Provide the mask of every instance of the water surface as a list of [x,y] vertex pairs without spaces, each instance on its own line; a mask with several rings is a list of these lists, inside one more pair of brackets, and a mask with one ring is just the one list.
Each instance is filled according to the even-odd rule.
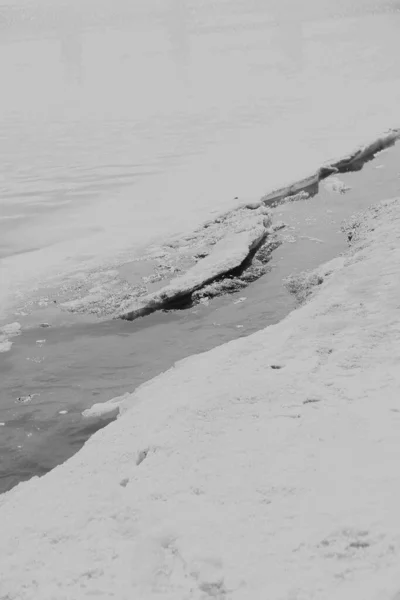
[[[178,360],[256,331],[277,322],[297,305],[283,285],[283,278],[304,269],[310,269],[336,256],[348,246],[340,227],[342,220],[380,200],[400,195],[400,143],[395,148],[381,154],[360,172],[341,177],[352,189],[342,195],[321,189],[318,195],[305,201],[281,205],[275,211],[274,218],[286,222],[285,236],[287,241],[273,253],[270,272],[239,293],[213,300],[208,306],[198,305],[189,310],[157,313],[133,322],[117,321],[88,323],[71,320],[60,326],[59,316],[53,327],[43,328],[38,325],[45,313],[47,318],[51,315],[46,309],[30,317],[31,325],[15,338],[10,353],[0,355],[0,423],[5,423],[0,429],[0,492],[33,475],[41,475],[75,453],[93,432],[108,423],[107,419],[83,419],[81,412],[91,405],[134,390],[137,386],[170,367]],[[32,396],[26,403],[17,400]]]
[[237,204],[237,199],[256,199],[274,186],[316,167],[325,159],[351,148],[374,132],[400,123],[400,14],[398,1],[350,0],[205,0],[201,3],[190,0],[13,0],[0,6],[0,209],[0,318],[18,290],[28,293],[40,280],[89,265],[102,264],[118,255],[136,256],[151,240],[189,229],[212,214]]

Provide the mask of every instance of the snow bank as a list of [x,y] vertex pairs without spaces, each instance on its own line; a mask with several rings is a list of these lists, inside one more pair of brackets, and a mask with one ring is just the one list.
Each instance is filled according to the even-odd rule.
[[[77,298],[61,303],[60,307],[71,312],[90,312],[98,316],[115,315],[131,319],[158,310],[192,292],[241,265],[254,249],[262,244],[268,233],[271,223],[270,211],[258,202],[253,206],[238,206],[234,209],[217,216],[189,234],[170,237],[162,245],[152,246],[141,260],[131,262],[123,265],[129,273],[128,280],[116,270],[107,270],[94,273],[79,280],[75,291]],[[142,261],[149,263],[148,267],[149,273],[140,275]],[[162,284],[163,280],[168,280],[160,290],[152,291],[152,284]],[[180,275],[170,281],[176,272]],[[74,295],[73,287],[68,293]]]
[[399,560],[400,556],[399,478],[400,448],[400,330],[399,307],[400,281],[400,200],[388,201],[351,224],[352,249],[344,260],[331,263],[319,271],[323,280],[306,303],[279,324],[186,360],[144,385],[124,401],[119,419],[95,434],[77,455],[45,476],[21,485],[0,498],[0,597],[9,600],[77,600],[87,598],[201,600],[212,598],[236,600],[335,600],[394,600],[400,596]]
[[379,152],[395,144],[400,138],[400,129],[392,129],[371,141],[360,146],[348,154],[339,158],[330,160],[319,168],[315,173],[305,178],[295,181],[290,184],[278,189],[272,191],[262,197],[261,201],[266,206],[272,205],[286,197],[295,195],[304,192],[313,194],[317,193],[319,183],[332,174],[361,170],[365,163],[371,160]]
[[[400,136],[400,129],[392,129],[348,154],[322,165],[311,175],[295,180],[290,184],[270,192],[257,201],[241,204],[217,216],[189,234],[176,236],[155,247],[151,247],[142,259],[153,263],[151,275],[135,275],[135,265],[140,268],[141,261],[134,261],[130,264],[128,280],[116,270],[107,268],[86,274],[82,277],[67,279],[68,300],[59,304],[60,308],[72,312],[91,313],[103,318],[112,315],[127,319],[134,319],[168,307],[172,303],[181,301],[186,296],[195,301],[197,292],[217,279],[221,281],[231,270],[237,268],[269,234],[271,214],[268,208],[290,197],[304,198],[304,193],[312,195],[318,192],[319,183],[334,174],[358,170],[378,152],[394,144]],[[217,295],[233,291],[229,277],[216,289],[204,289],[204,295]],[[342,193],[346,191],[340,181],[330,178],[328,185]],[[162,288],[155,291],[151,289],[153,283],[169,279]],[[177,272],[181,274],[170,282],[171,275]],[[250,274],[247,283],[253,280]],[[260,268],[259,277],[264,272]],[[273,245],[275,240],[268,238]]]
[[86,418],[94,418],[111,415],[113,413],[118,413],[120,405],[124,402],[123,401],[131,394],[128,393],[105,402],[93,404],[90,408],[86,409],[82,412],[82,416]]
[[[267,235],[267,228],[263,225],[259,225],[247,230],[230,234],[216,244],[210,255],[201,260],[183,275],[174,279],[171,283],[160,290],[148,295],[133,303],[129,301],[120,307],[120,318],[131,320],[162,308],[181,298],[186,297],[219,277],[228,273],[241,265],[249,255],[253,249],[259,245]],[[268,220],[268,227],[271,221]]]

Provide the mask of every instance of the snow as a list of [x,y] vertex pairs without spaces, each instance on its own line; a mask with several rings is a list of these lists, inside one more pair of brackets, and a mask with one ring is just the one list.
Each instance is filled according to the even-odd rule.
[[10,340],[5,339],[4,340],[2,336],[0,336],[0,353],[4,353],[9,351],[10,350],[12,346],[12,342],[8,341]]
[[186,233],[222,210],[232,209],[236,201],[251,201],[292,179],[307,176],[322,162],[397,122],[399,114],[399,14],[393,1],[359,0],[335,2],[307,0],[300,5],[296,0],[256,2],[159,2],[96,1],[45,2],[15,0],[3,8],[5,53],[2,57],[1,133],[2,181],[1,215],[0,315],[2,319],[44,285],[61,286],[65,277],[142,256],[148,245],[175,233]]
[[112,414],[119,411],[119,407],[129,395],[129,392],[123,395],[112,399],[106,402],[93,404],[90,408],[86,409],[82,412],[82,416],[86,418],[91,417],[99,417]]
[[9,351],[12,346],[12,342],[8,339],[11,337],[15,337],[21,333],[21,325],[17,322],[7,324],[0,328],[0,353],[4,353]]
[[78,600],[88,598],[195,600],[214,598],[236,600],[334,600],[393,600],[399,596],[400,521],[399,516],[400,407],[399,386],[400,199],[385,202],[365,215],[353,229],[352,250],[318,270],[323,282],[316,287],[309,301],[277,325],[182,361],[125,398],[118,420],[95,434],[77,455],[42,478],[21,484],[0,498],[0,597],[9,600]]
[[[293,182],[264,196],[260,201],[238,206],[234,209],[220,214],[190,234],[173,236],[161,245],[151,247],[146,257],[150,262],[157,256],[163,260],[153,263],[153,273],[143,277],[138,274],[132,280],[135,270],[133,263],[125,265],[125,275],[116,269],[95,271],[90,276],[81,274],[73,282],[69,279],[68,292],[70,299],[58,305],[63,309],[72,312],[91,313],[103,318],[112,315],[131,320],[169,306],[173,302],[188,296],[201,289],[205,295],[223,293],[220,285],[218,291],[213,284],[207,289],[207,285],[242,264],[252,250],[263,241],[266,235],[284,226],[281,222],[271,227],[271,213],[267,205],[274,205],[288,197],[299,199],[308,193],[316,193],[321,182],[330,192],[344,193],[349,190],[338,177],[331,175],[360,169],[379,152],[395,143],[400,137],[400,129],[392,129],[349,153],[319,167],[313,175]],[[149,291],[148,284],[168,278],[172,272],[180,272],[179,276],[160,289]],[[198,258],[206,257],[193,264]],[[313,241],[321,242],[317,237]]]
[[[252,251],[267,235],[267,231],[265,225],[254,225],[249,229],[229,234],[215,245],[210,255],[203,259],[181,276],[174,279],[171,283],[152,294],[148,295],[136,302],[128,301],[122,305],[119,312],[122,318],[133,319],[138,316],[162,307],[172,301],[187,295],[208,283],[240,266]],[[265,217],[269,225],[271,224],[270,217]]]
[[[185,235],[172,236],[162,244],[150,247],[145,258],[152,266],[146,275],[135,272],[135,265],[140,265],[140,261],[125,264],[121,272],[117,269],[105,269],[81,276],[68,283],[68,297],[76,296],[58,305],[69,312],[93,313],[98,317],[106,317],[119,315],[131,319],[150,313],[181,297],[189,294],[238,266],[247,258],[250,252],[263,242],[271,225],[271,211],[259,203],[257,208],[253,209],[240,205],[229,211],[220,214],[197,229]],[[151,292],[151,285],[155,282],[164,282],[163,288]],[[180,274],[168,283],[174,273]]]
[[18,322],[14,322],[14,323],[7,324],[0,328],[0,333],[7,335],[17,335],[19,334],[21,330],[21,326]]

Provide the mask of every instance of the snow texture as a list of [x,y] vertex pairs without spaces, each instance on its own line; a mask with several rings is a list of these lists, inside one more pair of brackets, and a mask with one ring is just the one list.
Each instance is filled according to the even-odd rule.
[[100,417],[114,413],[119,411],[119,407],[129,394],[129,393],[120,396],[112,399],[106,402],[93,404],[90,408],[86,409],[82,412],[82,416],[86,418],[91,417]]
[[[364,164],[373,159],[376,154],[395,144],[400,137],[400,129],[391,129],[377,138],[372,142],[365,144],[343,157],[329,161],[317,170],[314,174],[271,192],[263,196],[261,200],[264,206],[271,206],[290,196],[294,196],[302,193],[315,194],[318,190],[319,183],[334,174],[361,170]],[[338,191],[344,194],[346,190],[342,186],[340,180],[336,179],[337,185],[333,185],[333,189],[329,182],[325,185],[333,191]]]
[[[256,246],[262,243],[271,225],[271,211],[262,205],[251,209],[241,205],[234,209],[218,215],[213,219],[205,223],[198,229],[184,236],[172,236],[161,245],[150,247],[146,255],[140,260],[123,265],[136,282],[128,281],[116,269],[99,271],[78,278],[74,283],[69,280],[66,284],[67,295],[74,298],[60,303],[60,307],[71,312],[93,313],[100,317],[113,315],[131,319],[163,308],[174,300],[178,300],[219,277],[225,275],[229,269],[238,267],[248,256]],[[151,264],[149,273],[143,276],[137,274],[137,269],[143,261]],[[151,288],[157,284],[157,291]]]
[[[123,276],[118,269],[96,268],[90,272],[73,273],[63,278],[58,305],[61,309],[74,313],[91,313],[102,319],[112,316],[132,319],[166,308],[175,303],[181,303],[186,296],[195,302],[207,298],[241,289],[265,273],[265,269],[253,269],[248,278],[232,282],[229,275],[229,268],[237,268],[267,236],[272,243],[271,214],[268,207],[287,201],[301,200],[318,192],[319,184],[328,178],[324,185],[333,192],[346,193],[346,188],[338,178],[330,176],[344,172],[358,170],[378,152],[394,144],[400,135],[400,129],[392,129],[379,137],[348,154],[321,166],[311,175],[264,195],[259,201],[245,203],[215,217],[196,230],[184,236],[180,235],[166,241],[160,246],[151,247],[142,259],[121,265],[126,272]],[[152,263],[150,274],[140,275],[140,263]],[[167,280],[161,289],[158,283]],[[171,281],[176,273],[180,274]]]
[[189,295],[200,288],[238,267],[243,263],[253,249],[259,245],[266,236],[267,232],[265,225],[257,225],[248,230],[229,234],[215,245],[211,253],[201,260],[184,274],[174,279],[171,283],[160,290],[148,295],[133,303],[129,302],[121,307],[120,316],[126,319],[133,319],[161,308],[178,299]]
[[398,473],[400,461],[400,316],[400,199],[382,203],[347,226],[352,231],[350,252],[321,268],[323,282],[315,287],[307,302],[277,325],[185,360],[136,390],[121,405],[121,417],[92,437],[78,454],[45,476],[22,484],[0,497],[0,598],[4,600],[156,599],[175,600],[339,600],[397,600],[400,596],[400,486]]

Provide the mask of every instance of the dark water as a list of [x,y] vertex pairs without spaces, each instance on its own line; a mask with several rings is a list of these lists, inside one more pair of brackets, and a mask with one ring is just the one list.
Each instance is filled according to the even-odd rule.
[[[336,256],[346,249],[346,240],[340,230],[341,221],[376,201],[400,194],[400,145],[383,153],[364,167],[362,172],[340,176],[352,189],[344,195],[322,189],[315,197],[301,202],[284,204],[275,210],[275,220],[283,220],[288,226],[285,232],[287,240],[273,255],[270,272],[240,293],[212,301],[208,306],[200,305],[189,310],[155,314],[136,321],[74,322],[75,317],[69,319],[69,324],[43,328],[39,325],[49,313],[35,313],[30,327],[14,338],[11,351],[0,356],[0,423],[5,423],[0,428],[0,492],[4,492],[23,480],[46,472],[75,453],[96,430],[106,425],[111,420],[99,418],[84,419],[81,414],[84,409],[129,391],[173,365],[175,361],[253,332],[279,321],[295,307],[295,302],[283,286],[282,279],[291,273],[312,268]],[[25,403],[17,400],[32,395]]]

